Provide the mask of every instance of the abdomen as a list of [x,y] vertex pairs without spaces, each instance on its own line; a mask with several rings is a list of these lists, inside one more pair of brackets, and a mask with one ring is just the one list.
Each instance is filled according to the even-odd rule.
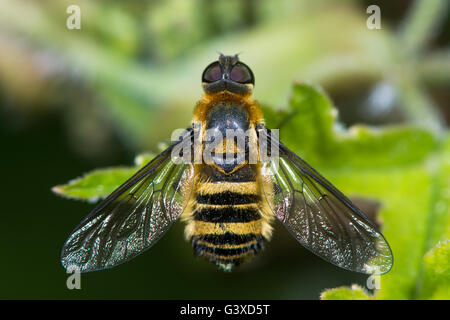
[[186,228],[186,235],[191,241],[195,254],[202,256],[226,270],[230,269],[257,254],[263,247],[264,243],[270,236],[271,228],[268,220],[260,211],[261,194],[259,185],[257,181],[258,173],[258,165],[246,165],[228,176],[212,166],[206,165],[201,165],[196,167],[197,172],[196,185]]

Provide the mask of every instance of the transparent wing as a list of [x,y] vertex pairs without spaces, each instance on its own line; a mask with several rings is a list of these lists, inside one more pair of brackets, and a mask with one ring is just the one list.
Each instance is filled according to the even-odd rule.
[[82,272],[86,272],[110,268],[129,260],[141,253],[155,244],[181,214],[185,207],[191,190],[193,171],[192,165],[183,163],[177,164],[172,161],[171,156],[172,145],[134,175],[95,208],[80,224],[72,233],[64,244],[61,255],[61,262],[65,268],[74,267]]
[[309,165],[279,142],[279,164],[274,160],[263,163],[262,167],[263,191],[271,209],[275,215],[301,244],[314,253],[327,261],[345,269],[358,272],[382,274],[387,272],[391,269],[393,262],[392,252],[386,240],[373,223],[344,195]]

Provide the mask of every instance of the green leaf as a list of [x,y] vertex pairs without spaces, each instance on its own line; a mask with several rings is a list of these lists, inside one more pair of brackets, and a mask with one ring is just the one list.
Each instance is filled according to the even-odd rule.
[[353,168],[361,168],[400,165],[404,165],[421,161],[433,150],[437,147],[437,142],[432,133],[422,128],[409,126],[396,126],[384,127],[383,129],[364,126],[353,126],[349,130],[345,130],[336,122],[337,112],[328,96],[318,87],[307,83],[295,83],[289,109],[276,112],[268,108],[264,108],[267,126],[274,129],[279,127],[281,140],[300,155],[307,155],[309,162],[315,165],[323,165],[335,167],[347,166]]
[[52,191],[62,196],[73,199],[86,200],[90,202],[95,202],[107,196],[134,174],[139,169],[153,158],[153,155],[149,153],[145,153],[137,156],[135,159],[135,166],[129,167],[119,167],[100,169],[94,170],[78,178],[74,179],[63,185],[59,185],[52,188]]
[[450,299],[450,240],[447,240],[439,243],[424,256],[424,282],[420,297],[423,299],[442,299],[446,300]]
[[329,289],[322,292],[321,297],[320,295],[321,300],[369,300],[373,298],[366,293],[360,286],[353,284],[351,288],[347,287],[340,287],[333,289]]

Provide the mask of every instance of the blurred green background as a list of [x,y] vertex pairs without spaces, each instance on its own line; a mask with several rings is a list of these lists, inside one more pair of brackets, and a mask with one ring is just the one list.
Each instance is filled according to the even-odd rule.
[[[449,48],[450,28],[448,0],[413,1],[301,0],[200,0],[132,1],[0,0],[0,129],[2,140],[2,158],[1,248],[2,252],[0,298],[55,299],[85,298],[226,299],[317,299],[323,289],[356,283],[364,287],[367,277],[336,268],[304,250],[279,224],[265,252],[251,263],[232,273],[223,273],[207,262],[193,257],[190,245],[183,239],[183,224],[177,223],[150,251],[115,269],[82,275],[82,290],[67,290],[66,284],[67,275],[59,262],[60,248],[70,232],[92,208],[92,204],[66,200],[51,193],[50,188],[96,168],[132,164],[135,155],[144,151],[158,152],[158,142],[169,142],[172,130],[188,126],[193,107],[201,95],[200,76],[205,66],[217,58],[218,52],[228,54],[241,53],[240,58],[253,69],[256,79],[255,96],[266,108],[287,109],[293,80],[308,81],[323,87],[339,110],[339,121],[344,127],[359,123],[371,125],[409,124],[423,128],[438,136],[446,132],[450,119],[450,53]],[[81,30],[68,30],[66,9],[71,3],[81,7]],[[381,8],[381,30],[368,30],[366,8],[373,3]],[[414,199],[403,199],[410,207]],[[308,161],[308,154],[300,153],[302,157]]]

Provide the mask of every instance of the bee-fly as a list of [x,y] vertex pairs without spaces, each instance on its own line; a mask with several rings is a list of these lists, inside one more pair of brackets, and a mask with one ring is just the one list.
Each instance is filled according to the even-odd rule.
[[[392,268],[393,258],[389,245],[377,228],[351,201],[309,165],[279,142],[275,133],[265,127],[262,110],[252,96],[255,79],[251,69],[235,56],[220,55],[219,59],[207,66],[202,75],[202,84],[205,94],[195,107],[192,124],[181,137],[124,183],[94,209],[71,234],[63,247],[61,259],[64,267],[75,265],[82,273],[113,267],[133,258],[155,244],[178,218],[186,222],[185,234],[195,252],[227,271],[260,252],[271,236],[273,219],[277,218],[302,245],[320,257],[342,268],[363,273],[386,273]],[[262,144],[273,147],[267,154],[261,151]],[[229,131],[236,133],[229,138]],[[219,135],[224,140],[216,140]]]

